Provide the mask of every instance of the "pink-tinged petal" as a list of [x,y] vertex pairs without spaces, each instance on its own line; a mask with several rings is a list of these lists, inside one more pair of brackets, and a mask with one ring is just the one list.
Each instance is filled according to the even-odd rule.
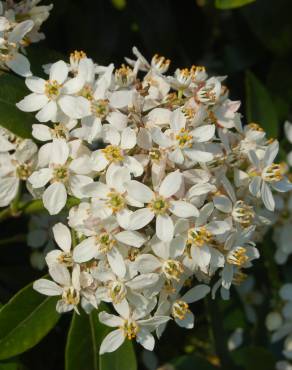
[[16,104],[17,107],[21,110],[25,112],[33,112],[43,108],[48,102],[50,100],[45,96],[47,95],[32,93]]

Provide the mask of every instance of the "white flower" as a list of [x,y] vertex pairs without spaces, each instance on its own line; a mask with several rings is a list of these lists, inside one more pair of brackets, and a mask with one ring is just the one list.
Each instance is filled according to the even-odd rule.
[[57,302],[57,311],[61,313],[70,311],[73,309],[78,312],[77,307],[80,301],[80,271],[77,265],[72,272],[72,278],[69,271],[65,266],[61,265],[55,265],[50,268],[49,272],[54,281],[52,281],[45,279],[40,279],[35,282],[33,286],[35,290],[42,294],[49,296],[57,296],[62,295],[61,299]]
[[180,172],[176,171],[167,175],[162,182],[157,193],[153,192],[150,188],[139,182],[134,180],[126,183],[126,188],[131,197],[142,203],[147,203],[147,208],[143,208],[133,213],[130,218],[129,224],[129,228],[133,230],[141,228],[145,226],[156,216],[156,233],[159,238],[164,241],[170,241],[173,236],[174,226],[172,218],[169,215],[170,212],[178,217],[184,217],[186,218],[199,216],[197,208],[188,202],[180,200],[175,200],[173,197],[179,190],[183,182],[182,176]]
[[123,302],[114,306],[120,316],[109,314],[105,312],[101,312],[99,315],[100,322],[111,327],[120,327],[113,331],[105,337],[101,345],[100,350],[101,355],[108,352],[113,352],[122,345],[126,338],[130,340],[134,339],[146,349],[149,350],[153,350],[155,344],[155,340],[151,332],[155,330],[160,325],[168,321],[170,318],[166,316],[158,316],[147,319],[143,319],[134,311],[132,312],[126,300],[123,301]]
[[264,204],[267,209],[274,212],[275,204],[272,192],[270,188],[271,187],[277,191],[286,192],[292,189],[292,186],[287,180],[284,176],[283,171],[281,164],[277,164],[273,163],[274,160],[278,152],[279,143],[275,141],[268,146],[262,159],[259,159],[257,155],[254,151],[249,151],[249,156],[253,166],[250,170],[249,173],[251,180],[249,187],[251,194],[257,197],[261,197]]

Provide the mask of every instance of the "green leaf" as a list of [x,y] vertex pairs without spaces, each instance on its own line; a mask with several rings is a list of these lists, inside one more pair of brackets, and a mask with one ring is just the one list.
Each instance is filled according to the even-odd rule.
[[0,370],[25,370],[25,368],[22,364],[15,360],[10,360],[12,361],[4,362],[0,362]]
[[[135,355],[131,342],[127,341],[116,351],[112,353],[99,356],[99,349],[102,341],[106,335],[110,332],[109,328],[101,324],[98,319],[98,312],[95,310],[89,315],[83,312],[79,315],[74,313],[68,335],[67,340],[65,358],[65,370],[125,370],[137,370],[137,367]],[[101,310],[106,310],[106,306],[102,305]],[[85,363],[87,367],[83,367]]]
[[[98,330],[99,326],[97,311],[94,311],[89,315],[83,311],[80,315],[74,313],[68,334],[65,355],[65,370],[78,370],[82,369],[87,370],[98,370],[98,365],[99,357],[98,353],[102,335],[102,331]],[[86,368],[84,367],[86,363]]]
[[247,348],[242,348],[231,352],[231,355],[235,363],[240,366],[247,370],[259,370],[257,369],[274,370],[275,368],[275,359],[271,352],[266,349],[262,347],[245,347]]
[[277,137],[278,133],[278,119],[275,107],[269,93],[266,88],[256,76],[252,72],[248,71],[246,73],[246,114],[248,122],[255,122],[260,124],[265,130],[269,136],[273,137]]
[[24,79],[8,73],[4,73],[0,75],[0,120],[0,125],[6,128],[15,134],[24,138],[28,138],[31,137],[31,129],[34,119],[32,114],[23,112],[18,109],[15,104],[26,96],[28,92],[25,86]]
[[215,3],[215,7],[219,9],[225,10],[228,9],[232,9],[244,6],[249,4],[255,2],[255,0],[216,0]]
[[0,309],[0,360],[10,358],[18,354],[22,353],[36,345],[56,324],[59,318],[59,314],[57,313],[55,308],[57,299],[56,297],[47,297],[34,291],[31,283],[20,291],[5,305]]

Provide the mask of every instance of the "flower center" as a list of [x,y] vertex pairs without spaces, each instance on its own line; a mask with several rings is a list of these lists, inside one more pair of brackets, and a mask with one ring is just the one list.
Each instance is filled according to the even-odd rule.
[[170,260],[165,261],[162,267],[162,270],[165,275],[167,279],[179,281],[179,279],[184,270],[183,267],[182,263],[178,261],[169,259]]
[[166,213],[169,207],[169,203],[166,199],[161,196],[157,196],[156,198],[152,200],[153,201],[149,204],[149,208],[157,215],[161,215]]
[[194,245],[198,247],[202,247],[202,246],[211,242],[213,236],[211,232],[206,229],[206,227],[202,226],[203,227],[194,228],[188,231],[188,239],[187,244]]
[[68,130],[67,130],[66,126],[61,123],[59,124],[54,124],[54,128],[52,129],[51,130],[52,136],[55,138],[67,138],[67,134]]
[[241,224],[245,227],[249,226],[254,218],[255,214],[252,207],[248,205],[241,200],[240,200],[235,203],[235,204],[232,211],[232,216],[236,222],[240,223]]
[[53,174],[53,178],[55,181],[64,183],[68,180],[69,174],[69,172],[67,166],[63,165],[57,165],[54,167]]
[[21,180],[27,180],[27,178],[31,175],[32,171],[31,165],[27,164],[19,164],[16,169],[16,173],[17,177]]
[[86,58],[87,56],[85,52],[81,51],[78,51],[76,50],[70,54],[70,61],[72,64],[75,63],[79,63],[80,60]]
[[139,330],[139,326],[138,325],[135,321],[129,320],[125,320],[123,326],[120,328],[123,330],[124,334],[124,336],[128,338],[130,340],[134,339],[136,337]]
[[107,160],[111,162],[118,162],[123,160],[123,154],[121,148],[117,146],[113,145],[109,145],[105,148],[101,150],[104,154]]
[[72,256],[70,252],[68,253],[63,252],[63,253],[60,254],[58,258],[58,262],[61,264],[63,264],[68,267],[72,267],[73,265],[73,261]]
[[62,296],[63,300],[69,305],[74,305],[74,306],[78,304],[80,300],[80,296],[78,291],[74,288],[73,287],[69,287],[69,288],[64,289]]
[[48,80],[45,85],[45,93],[47,97],[51,100],[55,100],[59,96],[60,92],[61,85],[55,80]]
[[135,75],[133,71],[129,66],[125,66],[123,63],[122,66],[118,69],[116,69],[115,74],[115,80],[117,84],[121,87],[126,87],[130,85],[134,82],[135,78]]
[[81,90],[79,93],[79,96],[81,96],[85,98],[90,101],[94,100],[93,99],[93,90],[91,86],[89,85],[85,85]]
[[158,149],[154,149],[154,147],[149,153],[150,158],[151,160],[156,162],[160,161],[161,157],[161,153]]
[[122,209],[123,209],[125,205],[125,201],[123,197],[119,193],[115,192],[111,192],[107,194],[108,199],[107,201],[107,205],[114,211],[112,212],[117,212]]
[[190,312],[189,307],[189,306],[185,301],[179,300],[177,301],[175,301],[172,306],[172,315],[173,317],[178,319],[181,320],[185,319],[186,314],[189,312]]
[[109,101],[100,99],[98,100],[92,100],[91,103],[91,110],[92,114],[101,119],[105,118],[109,112],[109,109],[108,102]]
[[101,253],[106,253],[110,251],[112,249],[116,242],[115,239],[113,239],[111,235],[105,232],[103,233],[102,233],[98,236],[97,237],[98,248]]
[[269,182],[275,182],[279,181],[283,179],[284,171],[283,165],[274,163],[269,166],[265,168],[264,169],[262,173],[262,177],[264,181]]
[[109,283],[109,287],[108,294],[109,296],[112,300],[114,304],[120,303],[125,297],[127,292],[125,285],[122,282],[116,281]]
[[193,136],[184,128],[182,128],[179,133],[175,136],[175,139],[178,141],[178,145],[182,148],[186,147],[190,147],[192,146],[192,142]]
[[234,250],[229,253],[227,257],[227,261],[228,263],[233,265],[240,266],[244,265],[248,260],[249,259],[247,255],[246,254],[247,251],[246,248],[242,247],[236,247]]

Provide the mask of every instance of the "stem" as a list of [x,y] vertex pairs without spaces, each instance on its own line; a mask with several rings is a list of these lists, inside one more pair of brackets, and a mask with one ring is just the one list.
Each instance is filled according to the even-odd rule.
[[213,341],[215,348],[216,353],[220,360],[221,368],[225,370],[226,369],[231,369],[235,370],[238,369],[233,362],[230,356],[229,351],[227,345],[227,340],[226,335],[223,328],[223,319],[216,300],[212,300],[209,296],[205,301],[208,313],[208,317],[212,332]]
[[[41,212],[46,211],[46,210],[43,204],[43,201],[39,199],[35,200],[34,200],[27,202],[19,202],[16,209],[15,206],[11,207],[11,206],[6,208],[1,211],[0,212],[0,222],[1,222],[9,218],[16,217],[18,217],[22,215],[29,215]],[[80,200],[76,198],[72,197],[70,197],[67,201],[66,208],[69,209],[76,205],[80,204]]]

